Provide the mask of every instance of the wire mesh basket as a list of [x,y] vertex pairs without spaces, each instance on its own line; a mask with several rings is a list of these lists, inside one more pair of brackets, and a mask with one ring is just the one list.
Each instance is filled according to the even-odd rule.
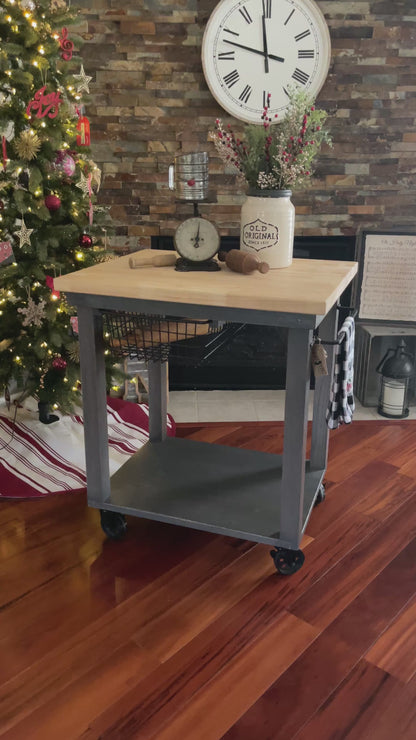
[[[104,332],[110,347],[115,356],[133,359],[158,362],[166,362],[169,357],[172,345],[180,343],[180,351],[194,361],[203,356],[205,346],[209,343],[209,335],[218,335],[223,331],[225,323],[216,321],[191,319],[182,317],[142,314],[119,311],[102,311]],[[193,340],[207,336],[207,344],[203,340],[196,343]]]

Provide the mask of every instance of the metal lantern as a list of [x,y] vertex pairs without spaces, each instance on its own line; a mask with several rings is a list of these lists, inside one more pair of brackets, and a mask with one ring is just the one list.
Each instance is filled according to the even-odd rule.
[[412,355],[406,351],[406,344],[402,338],[398,347],[388,349],[386,353],[376,368],[376,372],[381,373],[381,384],[378,408],[378,413],[383,416],[390,418],[405,418],[409,415],[409,410],[407,406],[408,398],[409,380],[414,376],[415,372]]

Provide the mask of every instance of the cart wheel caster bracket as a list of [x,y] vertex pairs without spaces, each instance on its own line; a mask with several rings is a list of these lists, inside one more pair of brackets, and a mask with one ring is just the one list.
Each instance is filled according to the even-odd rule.
[[101,526],[104,532],[110,539],[119,540],[124,537],[127,527],[125,516],[118,512],[104,510],[100,510]]
[[323,502],[325,499],[326,494],[325,493],[325,488],[324,484],[321,483],[318,489],[318,491],[315,499],[314,506],[316,506]]
[[274,562],[276,568],[279,573],[283,575],[290,575],[298,571],[304,563],[305,557],[304,553],[300,550],[292,550],[279,547],[276,547],[276,549],[269,552]]

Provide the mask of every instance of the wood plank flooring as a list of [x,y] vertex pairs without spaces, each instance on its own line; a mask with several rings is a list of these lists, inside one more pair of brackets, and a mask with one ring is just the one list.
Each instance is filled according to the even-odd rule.
[[[122,542],[109,541],[101,530],[98,512],[87,507],[84,493],[52,497],[42,501],[0,502],[0,739],[21,740],[131,740],[375,740],[415,740],[416,730],[416,421],[380,421],[359,421],[331,433],[325,502],[314,508],[302,546],[307,560],[300,572],[287,577],[277,574],[267,546],[129,517],[127,535]],[[276,453],[283,449],[283,423],[241,423],[178,424],[178,436]]]

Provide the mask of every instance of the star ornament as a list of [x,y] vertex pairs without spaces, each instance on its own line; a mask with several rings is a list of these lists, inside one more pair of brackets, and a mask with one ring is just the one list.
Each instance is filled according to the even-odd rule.
[[30,237],[34,229],[28,229],[25,224],[23,219],[22,219],[20,231],[15,232],[15,235],[19,237],[19,247],[22,248],[26,244],[31,246]]
[[86,75],[83,65],[81,64],[80,70],[80,74],[77,75],[73,75],[74,79],[78,81],[77,86],[77,92],[84,90],[89,94],[89,88],[88,84],[93,77]]
[[82,173],[81,173],[79,182],[76,183],[76,187],[78,187],[83,193],[86,197],[88,195],[90,190],[89,179]]

